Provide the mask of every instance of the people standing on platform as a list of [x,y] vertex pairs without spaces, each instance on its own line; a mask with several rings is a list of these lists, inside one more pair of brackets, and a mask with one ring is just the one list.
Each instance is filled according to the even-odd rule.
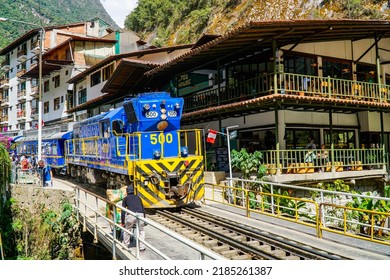
[[34,153],[33,155],[32,153],[31,160],[30,158],[31,165],[34,170],[36,169],[38,164],[37,158]]
[[23,156],[23,158],[20,163],[21,165],[21,169],[23,170],[27,170],[31,169],[31,165],[26,156]]
[[316,155],[312,148],[310,147],[305,155],[304,161],[306,162],[304,163],[313,163],[315,161],[316,157]]
[[[122,203],[122,207],[127,209],[139,216],[145,217],[145,212],[144,207],[140,198],[140,197],[134,194],[134,188],[131,184],[127,188],[127,196],[123,199]],[[121,216],[121,220],[122,226],[126,228],[130,233],[132,228],[136,223],[138,219],[134,216],[122,210]],[[144,251],[146,248],[142,241],[145,240],[144,222],[140,220],[139,223],[139,247],[140,251]],[[125,231],[124,236],[123,243],[128,249],[130,244],[130,237],[131,237],[129,233]]]
[[315,150],[316,148],[316,144],[314,143],[314,139],[311,137],[308,138],[308,143],[306,145],[306,149],[311,149]]
[[43,160],[39,160],[38,162],[38,166],[37,170],[39,175],[42,182],[42,186],[45,187],[52,187],[53,185],[52,180],[53,176],[52,171],[49,165],[45,164],[45,161]]
[[[325,144],[324,144],[321,145],[321,149],[320,151],[317,155],[320,160],[320,165],[324,166],[329,162],[329,158],[328,151],[327,152]],[[319,171],[322,172],[324,171],[324,169],[322,166]]]

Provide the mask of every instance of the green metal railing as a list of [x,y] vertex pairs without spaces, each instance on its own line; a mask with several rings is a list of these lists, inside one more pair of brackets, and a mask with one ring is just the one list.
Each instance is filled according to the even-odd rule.
[[304,149],[294,150],[275,150],[261,151],[263,155],[263,161],[267,168],[267,174],[285,174],[323,172],[359,171],[370,169],[384,169],[386,162],[384,148],[373,148],[371,149],[335,149],[323,150],[319,149],[313,150]]

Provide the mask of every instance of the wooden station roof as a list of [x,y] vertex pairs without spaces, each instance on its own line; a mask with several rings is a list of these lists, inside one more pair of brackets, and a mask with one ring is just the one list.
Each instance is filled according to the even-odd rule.
[[305,43],[344,40],[355,41],[370,38],[386,38],[390,37],[390,21],[345,20],[299,20],[265,21],[251,22],[192,50],[146,73],[153,80],[161,80],[162,76],[169,78],[180,73],[188,73],[201,67],[208,68],[217,69],[217,61],[222,68],[222,66],[235,60],[244,59],[247,55],[273,48],[274,40],[279,48],[288,45],[294,46]]

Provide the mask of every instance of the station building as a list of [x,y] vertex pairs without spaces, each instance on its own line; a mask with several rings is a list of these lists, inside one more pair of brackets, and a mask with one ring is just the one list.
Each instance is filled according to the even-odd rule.
[[[337,20],[287,20],[251,22],[223,35],[205,35],[187,52],[146,72],[131,72],[118,70],[116,83],[105,85],[104,92],[112,91],[110,99],[153,89],[166,90],[177,96],[184,97],[185,107],[182,122],[184,126],[215,130],[223,132],[227,126],[238,125],[237,136],[231,143],[234,149],[261,150],[271,179],[280,182],[321,179],[374,177],[381,178],[387,174],[387,158],[389,146],[389,70],[390,52],[389,21]],[[226,157],[226,138],[220,137],[218,147],[207,146],[208,162],[213,163],[217,170],[227,170]],[[307,160],[309,138],[314,139],[316,160]],[[321,144],[328,153],[327,159],[321,160]],[[110,105],[110,100],[106,99],[105,103]]]
[[[168,90],[172,95],[183,97],[185,102],[182,124],[184,128],[203,128],[206,135],[209,128],[223,133],[227,127],[237,125],[237,137],[231,140],[232,149],[261,150],[270,180],[281,182],[344,178],[385,178],[387,174],[388,153],[390,145],[389,103],[390,75],[390,21],[342,20],[283,20],[251,22],[237,28],[226,34],[206,34],[193,45],[138,50],[108,56],[82,72],[72,74],[67,81],[67,114],[73,114],[73,120],[80,120],[121,105],[124,98],[133,96],[140,92]],[[220,136],[216,145],[206,145],[207,161],[215,170],[228,171],[226,137]],[[309,138],[313,140],[315,146],[308,146]],[[63,65],[59,71],[66,71]],[[313,156],[308,160],[310,152]]]

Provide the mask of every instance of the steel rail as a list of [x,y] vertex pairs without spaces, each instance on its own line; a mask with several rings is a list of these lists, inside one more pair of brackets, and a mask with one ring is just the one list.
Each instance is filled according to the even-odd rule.
[[258,240],[272,245],[273,246],[278,247],[295,255],[301,256],[305,259],[328,259],[335,260],[348,259],[348,258],[335,255],[331,253],[321,253],[325,250],[312,247],[305,244],[301,245],[295,241],[282,236],[270,237],[270,233],[267,233],[264,231],[251,226],[240,223],[205,212],[201,210],[196,210],[183,209],[182,211],[213,223],[224,227],[237,232],[251,237]]

